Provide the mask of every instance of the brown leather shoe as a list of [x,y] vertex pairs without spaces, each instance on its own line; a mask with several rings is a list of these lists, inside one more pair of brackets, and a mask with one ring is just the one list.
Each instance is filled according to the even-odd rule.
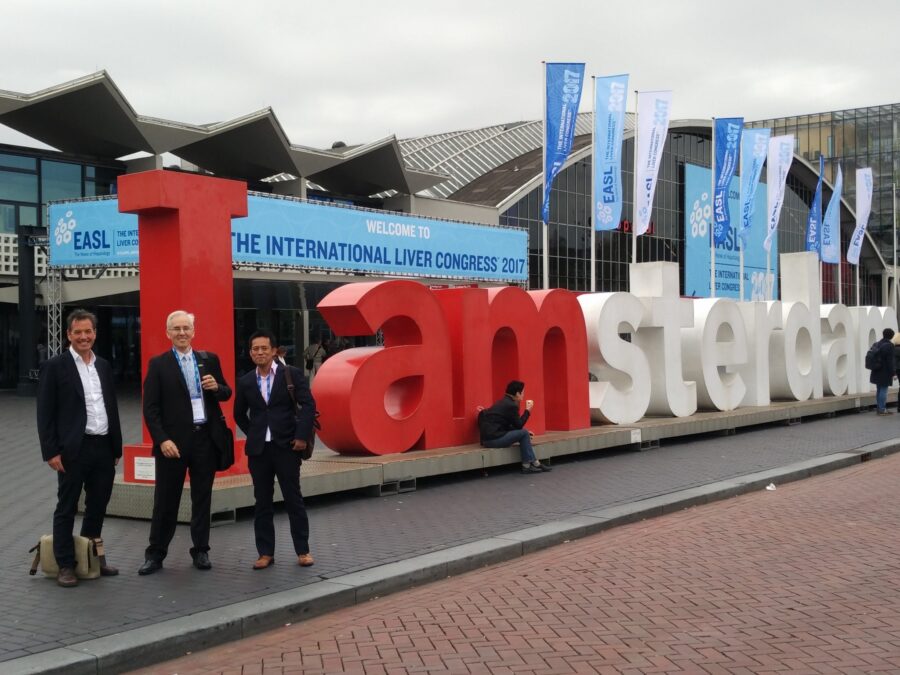
[[100,572],[101,576],[107,577],[111,576],[115,576],[119,574],[119,569],[105,564],[101,564],[100,568]]
[[275,561],[273,556],[265,555],[260,555],[256,562],[252,565],[254,570],[260,570],[265,569],[273,565]]
[[78,585],[78,580],[72,568],[63,567],[59,569],[57,577],[57,582],[60,587],[73,587]]
[[304,567],[308,567],[314,565],[314,559],[310,553],[298,554],[298,565]]

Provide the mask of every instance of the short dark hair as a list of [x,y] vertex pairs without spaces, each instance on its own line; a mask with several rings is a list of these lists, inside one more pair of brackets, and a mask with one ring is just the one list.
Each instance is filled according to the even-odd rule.
[[259,329],[252,333],[247,344],[252,346],[252,342],[256,339],[261,338],[267,338],[269,341],[272,348],[278,347],[278,343],[277,339],[272,331],[265,329]]
[[884,328],[883,331],[883,339],[888,340],[889,340],[893,337],[895,333],[893,329],[889,328]]
[[510,381],[506,387],[506,394],[511,396],[515,396],[523,391],[525,386],[524,382],[516,380],[512,380],[514,381]]
[[92,324],[92,327],[95,331],[97,327],[97,318],[95,314],[84,309],[79,308],[72,311],[68,314],[66,321],[67,327],[67,331],[71,331],[73,323],[76,321],[86,320],[90,320]]

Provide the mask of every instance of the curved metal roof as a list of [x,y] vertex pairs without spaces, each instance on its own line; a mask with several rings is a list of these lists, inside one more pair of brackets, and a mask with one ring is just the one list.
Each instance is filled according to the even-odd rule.
[[[447,198],[461,191],[461,189],[499,167],[542,147],[542,120],[509,123],[473,130],[454,132],[402,140],[400,144],[405,159],[411,166],[429,171],[435,171],[451,175],[451,180],[433,186],[422,192],[425,196]],[[590,139],[592,113],[584,112],[577,115],[575,133],[577,137],[586,135]],[[633,115],[626,115],[625,131],[633,129]]]
[[341,194],[366,196],[388,190],[412,193],[446,180],[447,176],[423,168],[407,166],[396,138],[391,137],[351,149],[323,150],[292,144],[272,109],[268,108],[227,121],[201,125],[166,120],[137,114],[109,75],[102,71],[29,94],[0,91],[0,123],[65,152],[113,159],[140,152],[159,154],[169,152],[218,175],[249,180],[259,180],[283,173],[300,176]]

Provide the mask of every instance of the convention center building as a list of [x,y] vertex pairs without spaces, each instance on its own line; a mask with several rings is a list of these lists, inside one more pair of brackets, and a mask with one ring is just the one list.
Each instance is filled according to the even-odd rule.
[[[59,318],[71,307],[87,307],[100,317],[96,351],[112,360],[121,383],[140,382],[140,320],[137,264],[48,264],[49,207],[55,202],[115,199],[119,175],[153,169],[193,172],[246,182],[249,193],[318,206],[318,228],[329,228],[329,213],[337,223],[350,210],[363,210],[374,219],[402,215],[435,228],[469,226],[474,240],[495,230],[525,233],[525,269],[516,277],[494,278],[479,272],[407,276],[438,287],[514,283],[530,289],[541,288],[543,251],[541,231],[542,169],[541,121],[522,121],[402,140],[390,137],[355,146],[337,142],[325,150],[294,144],[269,108],[224,122],[202,125],[153,118],[136,113],[108,73],[100,72],[32,93],[0,92],[0,123],[53,149],[0,145],[0,332],[0,388],[16,387],[33,378],[39,362],[59,347]],[[861,304],[889,303],[893,266],[891,209],[884,201],[893,175],[900,175],[897,124],[899,105],[753,123],[798,136],[774,253],[803,251],[807,215],[818,180],[818,152],[827,154],[823,203],[829,203],[835,161],[842,157],[845,180],[841,212],[843,252],[854,227],[852,168],[866,166],[874,168],[876,197],[859,270]],[[680,264],[682,296],[710,295],[709,201],[711,120],[678,120],[671,122],[662,160],[649,232],[637,239],[639,262],[670,261]],[[273,329],[288,349],[288,358],[302,365],[301,352],[311,341],[332,336],[314,307],[337,285],[397,275],[347,264],[339,269],[299,264],[282,267],[234,261],[235,340],[238,374],[248,367],[243,347],[250,332],[259,326]],[[549,228],[550,288],[591,291],[591,113],[579,114],[572,153],[551,189]],[[596,291],[627,291],[633,240],[631,230],[633,117],[627,117],[623,149],[624,210],[617,230],[596,232]],[[844,304],[856,304],[855,273],[846,263],[823,268],[823,300],[836,302],[840,290]],[[736,248],[733,237],[717,251],[717,295],[737,297]],[[748,250],[745,299],[765,299],[765,256],[753,242]],[[755,218],[765,218],[765,188],[759,188]],[[773,255],[774,293],[777,299],[778,265]]]

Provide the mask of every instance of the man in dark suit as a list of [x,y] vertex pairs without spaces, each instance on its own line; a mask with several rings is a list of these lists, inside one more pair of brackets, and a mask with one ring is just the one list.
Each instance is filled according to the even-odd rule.
[[177,524],[177,517],[186,472],[189,473],[192,508],[190,528],[193,546],[190,550],[194,567],[200,570],[210,570],[209,547],[210,515],[213,482],[218,463],[214,443],[225,424],[219,402],[228,400],[232,392],[224,379],[218,357],[214,353],[193,351],[191,345],[194,334],[194,316],[181,310],[170,313],[166,323],[167,334],[173,345],[172,349],[152,358],[149,362],[143,388],[143,411],[146,424],[153,441],[153,452],[155,459],[155,489],[149,543],[145,553],[145,561],[138,571],[140,575],[151,574],[161,569]]
[[[294,548],[300,566],[312,566],[314,561],[309,549],[309,526],[300,488],[300,469],[302,462],[299,452],[305,449],[313,428],[315,405],[303,372],[291,366],[278,364],[275,358],[277,351],[276,339],[270,331],[258,330],[250,337],[250,355],[257,368],[237,380],[234,416],[236,423],[247,436],[245,448],[254,485],[255,507],[254,530],[259,559],[253,565],[254,570],[264,569],[274,564],[275,535],[273,519],[274,478],[278,478],[289,519]],[[299,411],[292,400],[286,375],[288,369]]]
[[80,308],[67,316],[67,335],[70,345],[66,351],[48,360],[42,365],[38,387],[37,410],[37,425],[43,459],[58,475],[58,499],[53,521],[53,548],[59,571],[56,582],[63,587],[75,586],[78,582],[74,573],[75,555],[72,531],[82,488],[85,492],[85,511],[80,534],[95,541],[101,558],[101,576],[115,576],[119,571],[107,564],[102,549],[101,531],[115,476],[115,468],[122,454],[122,436],[111,367],[107,361],[96,356],[92,350],[96,337],[96,316]]

